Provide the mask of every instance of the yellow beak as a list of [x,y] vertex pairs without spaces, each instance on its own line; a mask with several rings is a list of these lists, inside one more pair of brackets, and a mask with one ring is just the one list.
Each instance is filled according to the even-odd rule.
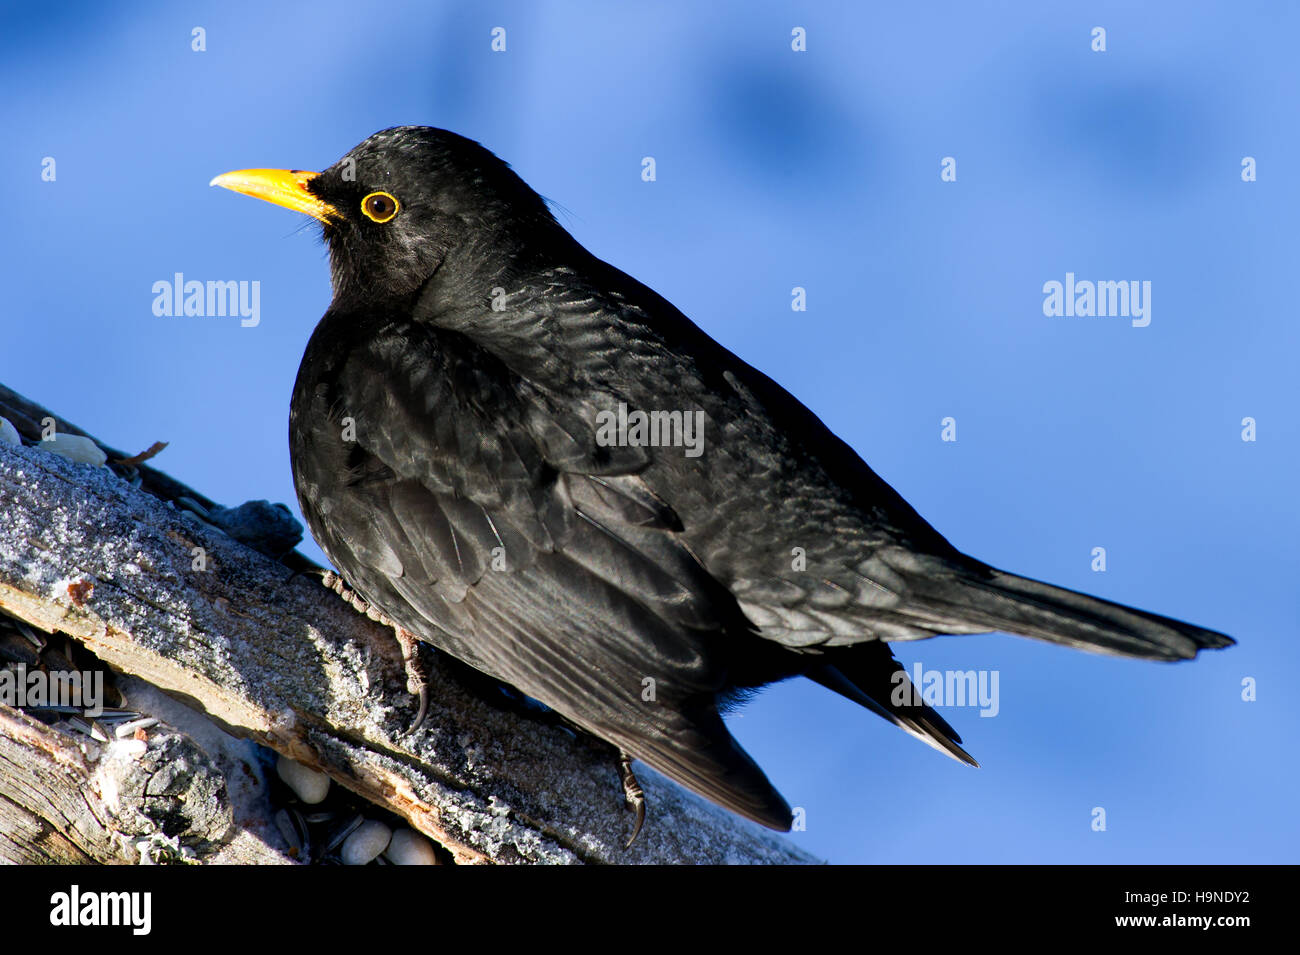
[[210,185],[219,186],[307,214],[323,222],[340,216],[339,211],[333,206],[321,200],[308,191],[307,184],[319,174],[312,172],[296,170],[248,169],[228,172],[211,179]]

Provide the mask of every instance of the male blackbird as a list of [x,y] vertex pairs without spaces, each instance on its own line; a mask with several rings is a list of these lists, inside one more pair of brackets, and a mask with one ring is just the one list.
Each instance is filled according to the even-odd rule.
[[446,130],[405,126],[376,133],[324,172],[245,170],[218,176],[212,183],[298,210],[320,220],[330,251],[333,300],[308,343],[291,399],[290,448],[299,503],[314,536],[350,586],[398,626],[535,699],[714,802],[774,829],[790,828],[789,806],[726,729],[718,712],[761,685],[800,675],[816,680],[957,759],[975,765],[948,722],[913,696],[889,642],[999,630],[1091,651],[1173,661],[1234,643],[1223,634],[997,570],[956,550],[811,412],[780,386],[721,347],[657,293],[589,253],[554,219],[545,201],[485,147]]

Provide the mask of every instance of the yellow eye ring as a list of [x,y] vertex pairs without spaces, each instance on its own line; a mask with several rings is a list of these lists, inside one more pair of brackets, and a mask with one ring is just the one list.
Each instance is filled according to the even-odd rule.
[[362,212],[368,218],[377,223],[385,223],[393,219],[399,211],[399,205],[396,199],[389,193],[379,191],[371,193],[364,197],[361,203]]

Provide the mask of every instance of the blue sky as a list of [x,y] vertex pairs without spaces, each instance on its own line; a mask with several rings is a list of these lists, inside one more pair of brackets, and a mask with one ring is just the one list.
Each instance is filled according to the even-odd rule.
[[[998,671],[1001,710],[991,719],[968,707],[945,710],[984,769],[963,768],[811,682],[773,687],[729,723],[807,823],[797,842],[835,862],[1297,862],[1300,824],[1294,811],[1300,575],[1297,463],[1296,182],[1299,9],[1289,4],[1000,3],[975,12],[963,4],[372,4],[314,3],[8,7],[0,15],[0,156],[9,224],[0,234],[6,281],[0,379],[123,449],[172,442],[157,464],[225,504],[260,498],[294,502],[286,443],[288,397],[304,344],[330,297],[324,247],[293,213],[206,186],[215,173],[251,166],[324,168],[373,131],[398,123],[440,125],[482,141],[561,208],[561,220],[588,248],[663,293],[712,335],[800,397],[959,547],[997,566],[1221,629],[1241,645],[1174,667],[1092,656],[1005,636],[955,637],[898,647],[908,665]],[[156,318],[151,286],[174,275],[261,282],[260,324],[243,329],[236,318]],[[1151,322],[1043,315],[1043,284],[1077,278],[1152,282]],[[940,441],[940,419],[957,419],[957,442]],[[656,157],[657,182],[641,181],[641,157]],[[790,310],[792,287],[807,288],[807,312]],[[792,27],[807,29],[807,52],[790,50]],[[957,182],[941,182],[940,161],[956,158]],[[1258,181],[1241,181],[1244,156],[1257,159]],[[1257,420],[1258,440],[1240,440],[1245,416]],[[490,50],[495,26],[506,28],[506,52]],[[1096,546],[1108,551],[1105,573],[1090,569]],[[1106,28],[1106,52],[1090,49],[1095,26]],[[1244,678],[1257,680],[1258,700],[1241,700]],[[56,159],[56,181],[41,181],[43,158]],[[206,30],[206,51],[191,50],[193,27]],[[1106,832],[1090,828],[1096,806],[1106,808]]]

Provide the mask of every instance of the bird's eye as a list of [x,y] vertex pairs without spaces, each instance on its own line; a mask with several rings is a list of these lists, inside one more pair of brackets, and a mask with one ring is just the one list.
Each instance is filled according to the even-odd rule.
[[365,197],[362,201],[362,211],[370,219],[378,223],[385,223],[391,220],[397,214],[399,207],[397,200],[391,195],[385,192],[373,192]]

